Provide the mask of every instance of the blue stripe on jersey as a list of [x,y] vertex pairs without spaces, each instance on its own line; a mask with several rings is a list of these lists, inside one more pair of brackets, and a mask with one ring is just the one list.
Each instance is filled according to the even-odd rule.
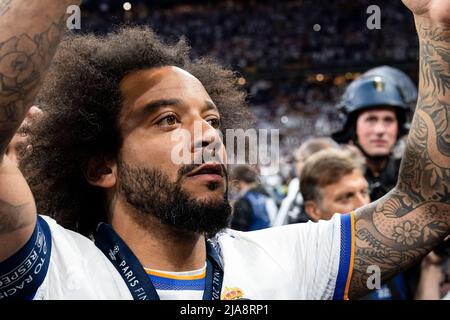
[[333,297],[334,300],[343,300],[348,277],[351,259],[352,237],[351,214],[340,215],[341,221],[341,229],[340,227],[341,237],[340,258],[338,276],[337,275],[336,285]]
[[49,264],[51,252],[51,233],[48,225],[43,218],[38,216],[35,228],[29,240],[17,253],[0,263],[0,300],[6,300],[10,299],[19,300],[32,300],[46,276]]
[[200,279],[186,280],[173,279],[169,278],[161,277],[149,274],[148,275],[154,286],[158,290],[205,290],[205,278]]

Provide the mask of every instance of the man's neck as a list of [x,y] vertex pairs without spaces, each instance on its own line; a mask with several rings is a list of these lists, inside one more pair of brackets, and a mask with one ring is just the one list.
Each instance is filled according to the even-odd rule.
[[204,236],[199,234],[191,234],[181,233],[170,226],[161,224],[158,219],[150,215],[146,217],[145,226],[137,222],[132,215],[137,213],[129,213],[130,209],[126,211],[117,207],[112,217],[111,225],[115,231],[133,252],[142,265],[144,267],[152,269],[177,272],[195,270],[204,267],[206,259],[206,248]]
[[241,189],[239,193],[242,197],[243,196],[250,190],[256,187],[256,184],[252,184],[254,183],[250,184],[246,184],[241,186]]
[[370,171],[374,177],[376,177],[380,176],[381,172],[386,168],[388,161],[389,157],[367,157],[366,159],[366,163],[367,167]]

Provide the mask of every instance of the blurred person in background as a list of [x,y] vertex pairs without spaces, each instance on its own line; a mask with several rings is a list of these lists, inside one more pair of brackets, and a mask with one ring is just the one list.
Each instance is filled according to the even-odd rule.
[[421,273],[415,297],[416,300],[436,300],[441,299],[446,300],[450,300],[450,239],[448,236],[445,242],[443,242],[431,252],[422,260],[421,267]]
[[307,222],[309,217],[302,211],[303,200],[301,194],[299,191],[300,187],[300,173],[306,160],[315,153],[321,150],[329,148],[340,148],[331,138],[325,137],[313,137],[306,140],[294,153],[295,161],[295,171],[297,176],[289,182],[288,193],[284,200],[283,200],[274,224],[276,226],[294,223]]
[[[344,214],[350,212],[366,205],[371,201],[369,194],[369,185],[364,176],[364,159],[360,157],[351,149],[345,150],[325,149],[314,154],[306,161],[300,175],[300,190],[304,200],[304,210],[312,221],[317,222],[320,220],[330,220],[335,213]],[[367,300],[403,300],[410,297],[403,274],[401,273],[362,299]]]
[[350,152],[333,149],[325,149],[314,154],[306,161],[301,172],[300,179],[300,191],[303,198],[305,212],[312,221],[316,222],[320,220],[330,220],[335,213],[339,213],[344,214],[370,203],[368,188],[368,183],[364,176],[364,163],[351,157]]
[[233,206],[233,214],[231,222],[231,228],[236,230],[245,231],[252,231],[271,227],[278,211],[275,203],[268,193],[260,183],[258,173],[254,169],[249,166],[243,165],[237,165],[232,171],[230,175],[230,183],[232,188],[238,192],[239,196]]
[[331,136],[339,143],[352,144],[358,147],[366,159],[366,167],[365,176],[369,183],[370,193],[372,201],[379,199],[396,185],[401,159],[393,156],[394,149],[397,143],[408,131],[407,121],[411,110],[411,104],[416,102],[417,96],[417,89],[408,76],[401,71],[391,67],[383,66],[369,70],[361,77],[352,82],[347,88],[341,99],[339,117],[342,123],[342,128]]

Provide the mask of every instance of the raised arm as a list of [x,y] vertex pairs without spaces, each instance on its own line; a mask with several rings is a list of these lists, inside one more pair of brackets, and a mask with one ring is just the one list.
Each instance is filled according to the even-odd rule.
[[349,297],[355,298],[368,293],[367,280],[374,273],[368,272],[368,266],[378,266],[381,271],[381,277],[383,281],[398,273],[419,260],[445,237],[450,231],[450,0],[404,0],[405,5],[413,11],[420,45],[420,65],[419,98],[411,129],[408,138],[407,146],[401,165],[397,186],[387,195],[375,202],[357,211],[355,215],[355,244],[353,273],[350,284]]
[[36,217],[36,210],[32,194],[19,170],[5,155],[5,151],[10,141],[33,103],[60,39],[65,31],[67,7],[72,4],[79,4],[79,0],[0,0],[0,245],[0,262],[18,250],[29,238],[33,230]]

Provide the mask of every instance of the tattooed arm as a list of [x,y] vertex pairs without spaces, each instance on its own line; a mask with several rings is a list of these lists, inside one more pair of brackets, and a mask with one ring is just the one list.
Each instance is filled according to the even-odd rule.
[[450,230],[450,2],[446,0],[403,0],[414,14],[420,45],[420,65],[419,98],[401,167],[397,186],[387,195],[375,202],[357,211],[355,215],[355,239],[354,266],[349,293],[351,299],[367,294],[367,280],[371,273],[367,273],[368,266],[373,265],[380,267],[382,282],[416,262],[447,236]]
[[57,0],[0,0],[0,245],[0,262],[18,250],[29,238],[33,230],[36,217],[36,209],[31,192],[22,175],[15,165],[5,157],[5,149],[17,130],[32,104],[61,37],[64,32],[67,6],[81,1]]

